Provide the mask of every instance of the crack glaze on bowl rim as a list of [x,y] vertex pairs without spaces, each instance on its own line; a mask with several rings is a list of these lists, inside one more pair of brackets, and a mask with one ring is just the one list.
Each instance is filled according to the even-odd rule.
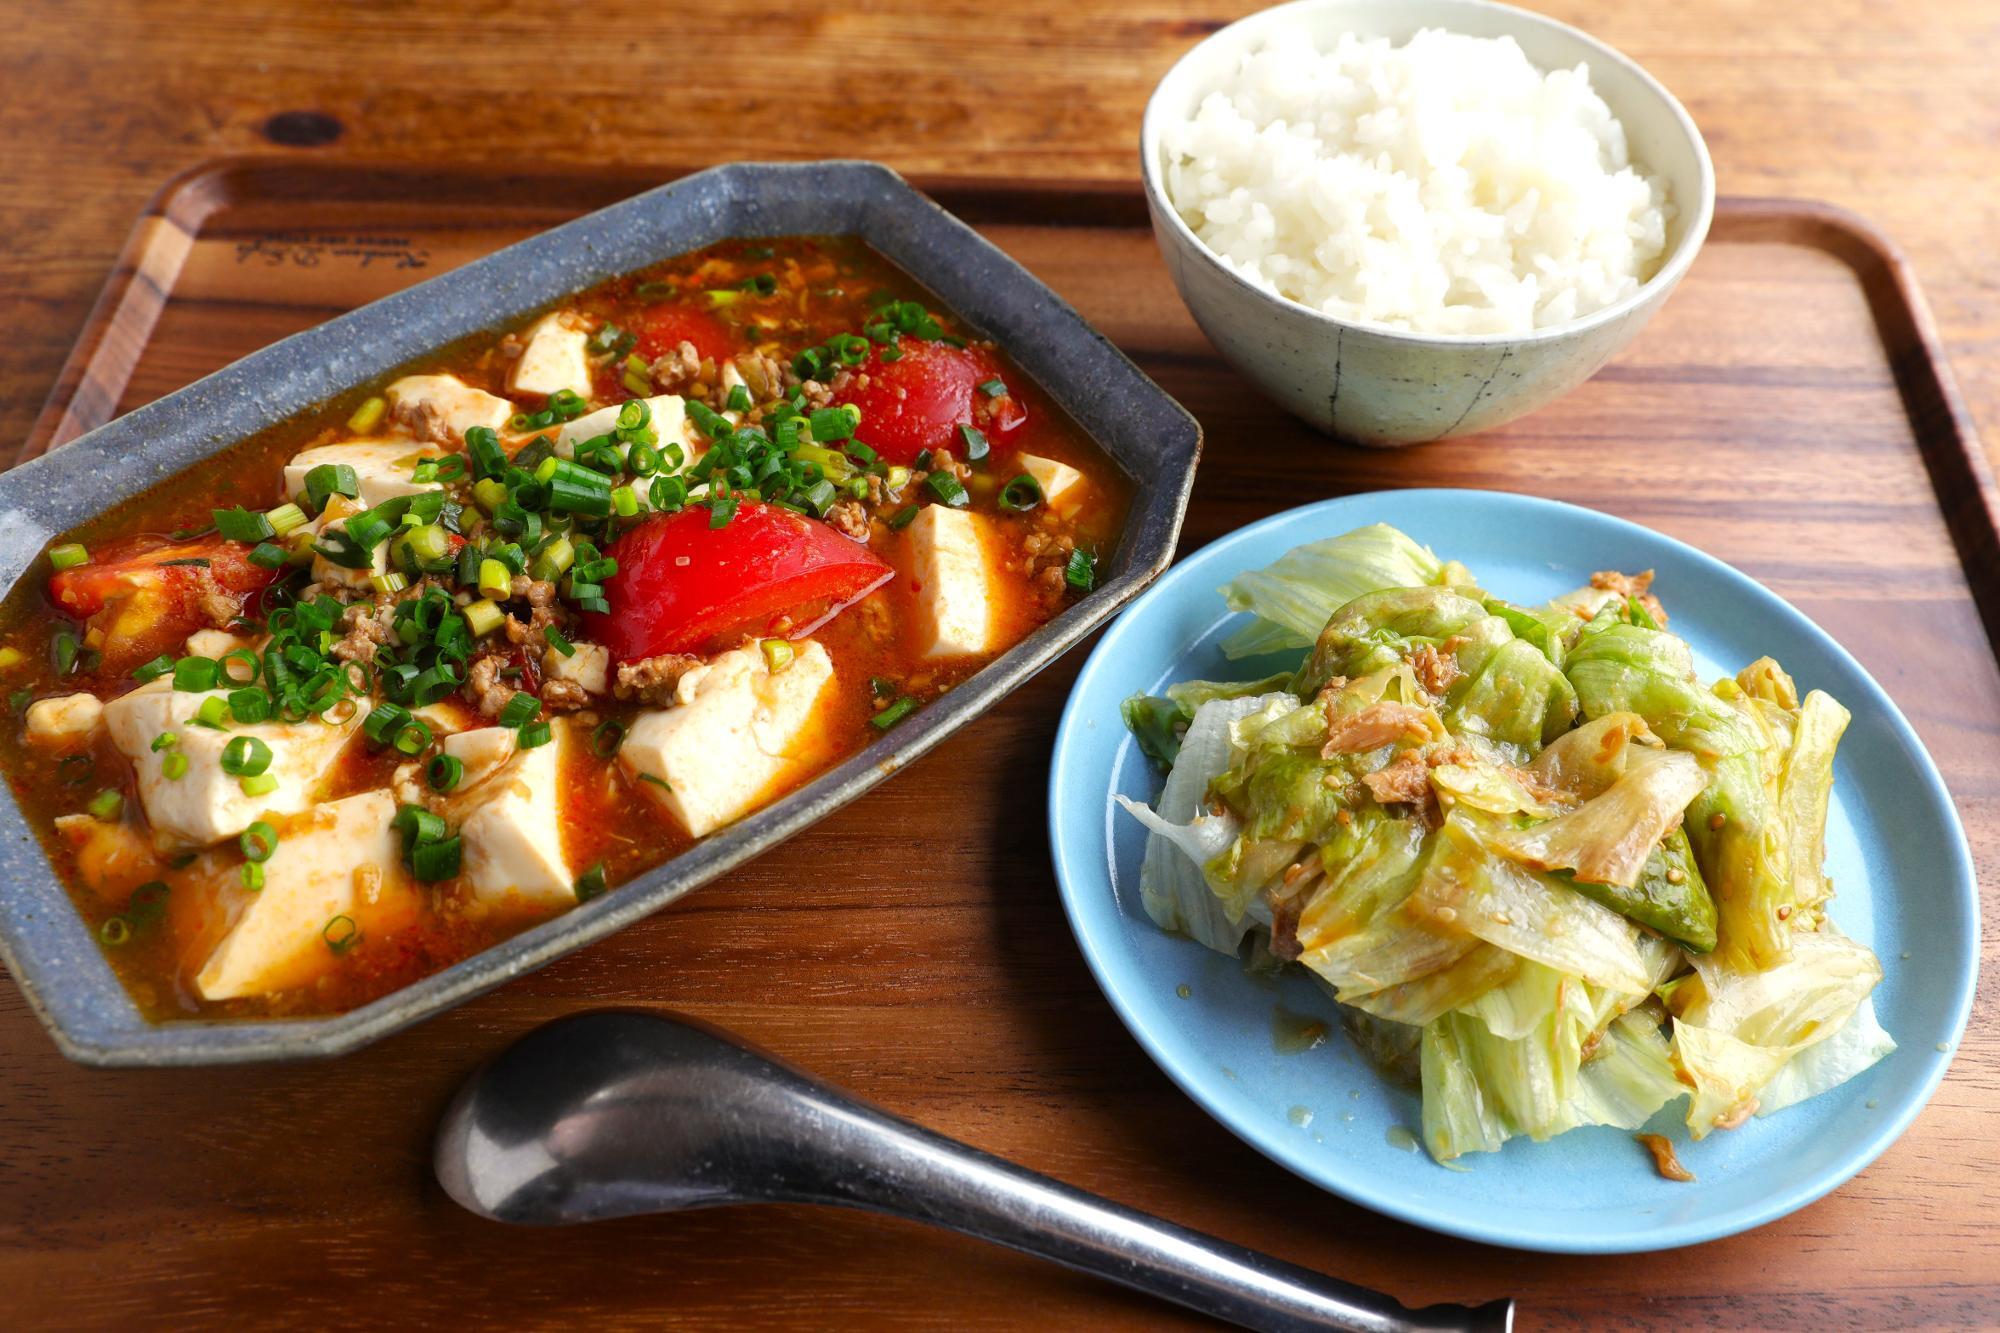
[[311,1018],[148,1022],[136,1008],[59,880],[9,789],[0,783],[0,957],[65,1056],[86,1065],[143,1067],[253,1062],[343,1054],[463,1002],[650,915],[810,825],[922,755],[1073,646],[1165,570],[1176,544],[1202,442],[1198,423],[1054,292],[984,238],[877,162],[833,161],[795,164],[743,163],[704,170],[563,225],[276,343],[0,476],[0,577],[10,590],[39,571],[42,552],[54,536],[280,422],[466,336],[497,328],[604,280],[727,238],[857,234],[983,335],[993,338],[1130,478],[1134,494],[1124,530],[1096,589],[899,727],[798,789],[612,891],[346,1014]]

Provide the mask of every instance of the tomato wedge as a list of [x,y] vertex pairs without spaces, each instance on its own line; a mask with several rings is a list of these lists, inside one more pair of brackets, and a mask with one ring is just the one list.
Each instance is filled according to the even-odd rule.
[[681,305],[665,305],[652,308],[643,315],[636,332],[638,352],[649,361],[675,352],[682,342],[691,343],[700,357],[720,362],[734,356],[741,348],[741,342],[716,318],[702,311]]
[[[985,350],[906,338],[900,342],[901,358],[888,362],[880,361],[879,350],[873,348],[851,382],[835,395],[836,404],[853,403],[862,413],[858,436],[891,463],[910,464],[923,450],[950,449],[961,458],[966,450],[956,428],[966,424],[983,432],[992,446],[1003,446],[1029,419],[1019,395],[988,396],[978,386],[1003,378],[996,360]],[[867,387],[854,387],[864,375]]]
[[627,661],[717,647],[726,636],[767,633],[783,617],[793,617],[785,631],[795,637],[806,633],[894,576],[892,568],[861,545],[823,524],[787,509],[746,500],[725,527],[711,528],[710,510],[700,506],[645,521],[612,543],[606,554],[618,562],[618,572],[604,582],[608,614],[586,617],[589,637],[606,645],[615,660]]
[[219,595],[239,601],[269,584],[278,572],[249,563],[247,546],[218,537],[176,542],[142,535],[93,551],[89,563],[54,574],[49,581],[50,596],[61,609],[103,631],[104,670],[116,675],[161,653],[177,650],[189,634],[217,619],[204,603]]

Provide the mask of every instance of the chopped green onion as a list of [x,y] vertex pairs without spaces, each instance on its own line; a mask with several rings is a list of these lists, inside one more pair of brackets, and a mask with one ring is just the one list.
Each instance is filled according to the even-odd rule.
[[136,926],[151,925],[164,915],[171,890],[164,881],[154,880],[140,884],[131,891],[124,915]]
[[488,477],[475,483],[472,492],[473,499],[480,509],[489,515],[494,514],[500,507],[508,502],[509,497],[506,486],[496,477]]
[[544,629],[544,637],[548,646],[566,658],[573,656],[576,650],[573,644],[558,630],[550,626]]
[[809,421],[810,432],[814,440],[823,443],[850,439],[859,425],[860,410],[852,404],[844,404],[840,406],[816,409],[810,414]]
[[432,732],[429,726],[421,720],[413,718],[409,723],[397,732],[392,742],[393,748],[407,757],[414,757],[422,753],[432,742]]
[[886,520],[889,530],[898,531],[908,526],[917,516],[919,512],[919,505],[909,505]]
[[410,855],[411,869],[414,877],[421,882],[438,882],[454,878],[460,871],[462,852],[462,841],[458,836],[440,841],[421,843],[413,848]]
[[268,769],[272,760],[272,752],[266,743],[254,736],[240,735],[230,740],[222,752],[220,763],[222,770],[231,776],[252,777],[262,774]]
[[239,868],[240,883],[245,890],[253,892],[261,890],[265,884],[265,871],[262,863],[255,861],[246,861]]
[[522,750],[532,749],[548,743],[552,740],[552,726],[547,722],[534,722],[521,727],[517,735],[517,745]]
[[401,834],[405,854],[420,844],[441,841],[449,830],[443,818],[417,805],[403,805],[391,822],[391,829]]
[[739,412],[747,412],[752,404],[751,395],[746,385],[742,384],[733,385],[726,399],[725,405],[728,410]]
[[228,707],[224,698],[213,696],[203,700],[190,722],[212,729],[219,730],[226,729],[228,714]]
[[89,814],[101,821],[111,821],[117,819],[122,812],[124,801],[122,793],[115,789],[106,789],[101,791],[87,803],[86,808]]
[[1043,495],[1039,482],[1032,474],[1022,473],[1013,478],[1002,488],[997,501],[998,507],[1004,512],[1019,513],[1030,511],[1042,503]]
[[401,571],[391,570],[378,574],[370,574],[369,583],[373,591],[382,596],[390,596],[408,588],[408,579]]
[[940,503],[953,508],[965,508],[969,503],[969,497],[964,487],[953,474],[943,471],[937,471],[927,474],[924,485]]
[[441,753],[432,758],[427,769],[427,783],[434,791],[448,792],[456,788],[463,776],[463,763],[458,757]]
[[248,648],[237,648],[224,653],[217,661],[219,673],[219,683],[243,685],[255,682],[260,674],[262,663],[257,653]]
[[29,688],[23,688],[12,692],[9,696],[9,705],[15,713],[24,713],[35,701],[35,692]]
[[497,599],[503,599],[510,595],[512,575],[507,566],[497,559],[489,557],[480,559],[477,576],[477,587],[482,596]]
[[279,841],[277,832],[269,823],[261,820],[252,823],[239,837],[239,845],[246,860],[260,863],[268,860],[275,851]]
[[977,387],[979,391],[989,397],[996,397],[1005,395],[1009,392],[1004,382],[997,377],[981,383]]
[[323,929],[322,938],[331,952],[337,956],[345,954],[359,942],[361,931],[357,923],[349,916],[342,914],[332,918]]
[[1066,581],[1069,586],[1088,593],[1096,584],[1096,563],[1094,555],[1078,547],[1071,552],[1064,571]]
[[231,509],[216,509],[212,511],[215,526],[219,534],[228,540],[252,543],[261,541],[277,535],[275,527],[264,514],[238,507]]
[[532,694],[518,691],[504,705],[496,719],[499,726],[517,728],[537,717],[541,708],[540,701]]
[[186,774],[190,766],[190,761],[186,755],[174,750],[163,757],[161,765],[162,776],[169,780],[178,780]]
[[179,738],[176,733],[169,731],[160,733],[153,738],[150,748],[155,753],[175,747],[179,742]]
[[621,746],[628,730],[626,724],[612,718],[601,723],[593,730],[590,740],[590,749],[594,756],[602,760],[607,760],[613,757]]
[[132,672],[133,678],[141,684],[147,683],[174,672],[177,665],[171,655],[163,654],[143,664]]
[[411,720],[411,715],[407,709],[394,702],[384,701],[375,707],[363,724],[363,731],[368,740],[374,745],[385,745],[404,724]]
[[985,434],[969,424],[961,424],[956,428],[964,446],[966,460],[975,462],[985,460],[990,452],[989,442]]
[[236,723],[248,725],[263,722],[269,719],[272,713],[272,703],[270,695],[264,690],[256,688],[246,688],[233,691],[226,697],[231,716]]
[[295,503],[288,502],[266,512],[264,516],[278,536],[284,536],[306,524],[308,520],[303,510]]
[[216,688],[221,676],[220,664],[212,659],[201,657],[184,657],[175,662],[173,667],[174,687],[179,692],[204,692]]
[[305,493],[309,502],[316,510],[324,508],[327,499],[336,494],[351,498],[359,497],[359,485],[354,467],[346,464],[320,464],[308,470],[304,478]]
[[86,563],[89,557],[86,547],[78,543],[66,543],[50,548],[48,555],[51,565],[58,571],[73,568]]
[[507,618],[505,613],[491,598],[483,598],[464,606],[461,613],[473,637],[481,638],[500,628]]
[[288,552],[286,548],[270,542],[264,542],[258,544],[246,557],[252,564],[265,569],[279,569],[288,561]]
[[871,717],[871,724],[879,730],[886,730],[894,726],[917,708],[916,700],[907,695],[898,699]]
[[649,379],[635,372],[628,370],[622,378],[622,385],[630,392],[643,398],[652,392],[652,384]]
[[97,933],[101,942],[110,947],[119,947],[129,942],[133,935],[131,925],[125,917],[115,915],[102,922]]
[[543,549],[534,559],[531,568],[532,576],[538,580],[553,582],[558,579],[570,568],[575,558],[575,547],[568,536],[560,536]]
[[603,894],[608,889],[604,866],[600,863],[591,867],[575,880],[573,889],[578,902],[587,902]]
[[54,664],[57,674],[66,676],[77,664],[80,657],[80,642],[74,634],[66,630],[59,630],[52,635],[51,642]]
[[367,435],[373,432],[385,416],[387,409],[387,402],[382,396],[371,396],[362,403],[350,417],[347,423],[347,430],[358,435]]

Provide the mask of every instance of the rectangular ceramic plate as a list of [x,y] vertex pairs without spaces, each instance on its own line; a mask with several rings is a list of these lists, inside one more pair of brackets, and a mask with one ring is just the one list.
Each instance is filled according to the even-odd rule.
[[285,1021],[147,1023],[126,996],[6,789],[0,798],[0,955],[66,1056],[95,1065],[191,1065],[340,1054],[450,1007],[646,916],[817,820],[929,750],[1098,626],[1164,569],[1174,549],[1201,445],[1197,422],[1040,281],[886,168],[869,162],[734,165],[699,173],[607,208],[287,339],[0,476],[0,581],[11,587],[34,568],[52,536],[261,430],[457,339],[507,322],[605,279],[726,238],[814,234],[857,234],[935,293],[944,306],[1001,344],[1134,481],[1134,500],[1125,531],[1098,588],[906,724],[806,786],[616,890],[413,985],[341,1016]]

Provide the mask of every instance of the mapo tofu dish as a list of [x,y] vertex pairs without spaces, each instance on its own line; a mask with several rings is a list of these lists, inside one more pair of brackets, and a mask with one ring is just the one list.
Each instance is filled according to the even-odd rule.
[[0,624],[0,669],[15,721],[0,746],[13,793],[139,1006],[152,1018],[329,1014],[374,999],[615,886],[770,802],[896,726],[1091,589],[1125,515],[1124,479],[1009,360],[856,239],[801,238],[724,243],[582,293],[528,323],[450,348],[389,381],[248,441],[62,538],[12,595]]

